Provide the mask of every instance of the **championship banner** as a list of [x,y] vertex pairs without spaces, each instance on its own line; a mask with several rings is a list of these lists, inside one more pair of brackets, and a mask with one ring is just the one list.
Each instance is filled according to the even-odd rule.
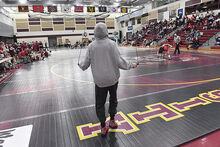
[[87,12],[92,13],[96,12],[95,11],[95,6],[87,6]]
[[48,12],[57,12],[57,6],[47,6]]
[[44,8],[43,5],[33,5],[33,12],[42,12],[40,13],[44,12]]
[[75,6],[74,12],[84,12],[83,9],[85,7],[81,6]]
[[126,7],[121,7],[121,13],[128,13],[128,8]]
[[115,7],[110,7],[110,12],[113,13],[117,13],[117,8]]
[[27,5],[18,5],[18,12],[29,12],[29,6]]
[[61,12],[66,13],[70,13],[71,11],[71,6],[62,6],[61,8]]
[[99,12],[107,12],[107,8],[105,7],[99,7]]

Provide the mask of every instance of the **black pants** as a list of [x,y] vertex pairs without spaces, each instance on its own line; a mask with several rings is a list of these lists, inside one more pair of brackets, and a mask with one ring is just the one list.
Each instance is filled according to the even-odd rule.
[[108,92],[109,92],[110,96],[109,101],[109,113],[112,120],[117,112],[117,103],[118,105],[117,97],[117,93],[118,81],[116,84],[108,87],[99,87],[96,85],[95,84],[95,89],[96,105],[96,113],[98,118],[101,123],[101,126],[104,127],[105,125],[106,118],[105,113],[105,105]]
[[179,55],[180,54],[179,45],[179,43],[177,43],[175,49],[174,54],[175,56],[176,52],[177,50]]

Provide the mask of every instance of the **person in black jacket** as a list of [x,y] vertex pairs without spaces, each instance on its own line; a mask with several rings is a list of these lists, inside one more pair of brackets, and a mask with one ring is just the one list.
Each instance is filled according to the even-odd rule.
[[199,41],[198,37],[195,37],[193,40],[192,47],[193,45],[193,49],[198,49],[199,45]]
[[216,45],[219,45],[220,47],[220,34],[216,39]]

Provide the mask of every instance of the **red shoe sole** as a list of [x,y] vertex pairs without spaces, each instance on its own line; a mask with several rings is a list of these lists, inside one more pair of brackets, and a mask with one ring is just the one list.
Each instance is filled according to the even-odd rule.
[[117,126],[115,127],[109,126],[110,128],[115,129],[119,127]]

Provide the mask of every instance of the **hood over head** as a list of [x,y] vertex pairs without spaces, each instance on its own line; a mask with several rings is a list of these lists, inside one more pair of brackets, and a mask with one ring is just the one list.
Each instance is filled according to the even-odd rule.
[[99,24],[96,24],[94,32],[94,35],[96,39],[103,39],[107,37],[108,36],[108,32],[106,24],[102,23],[97,23]]

